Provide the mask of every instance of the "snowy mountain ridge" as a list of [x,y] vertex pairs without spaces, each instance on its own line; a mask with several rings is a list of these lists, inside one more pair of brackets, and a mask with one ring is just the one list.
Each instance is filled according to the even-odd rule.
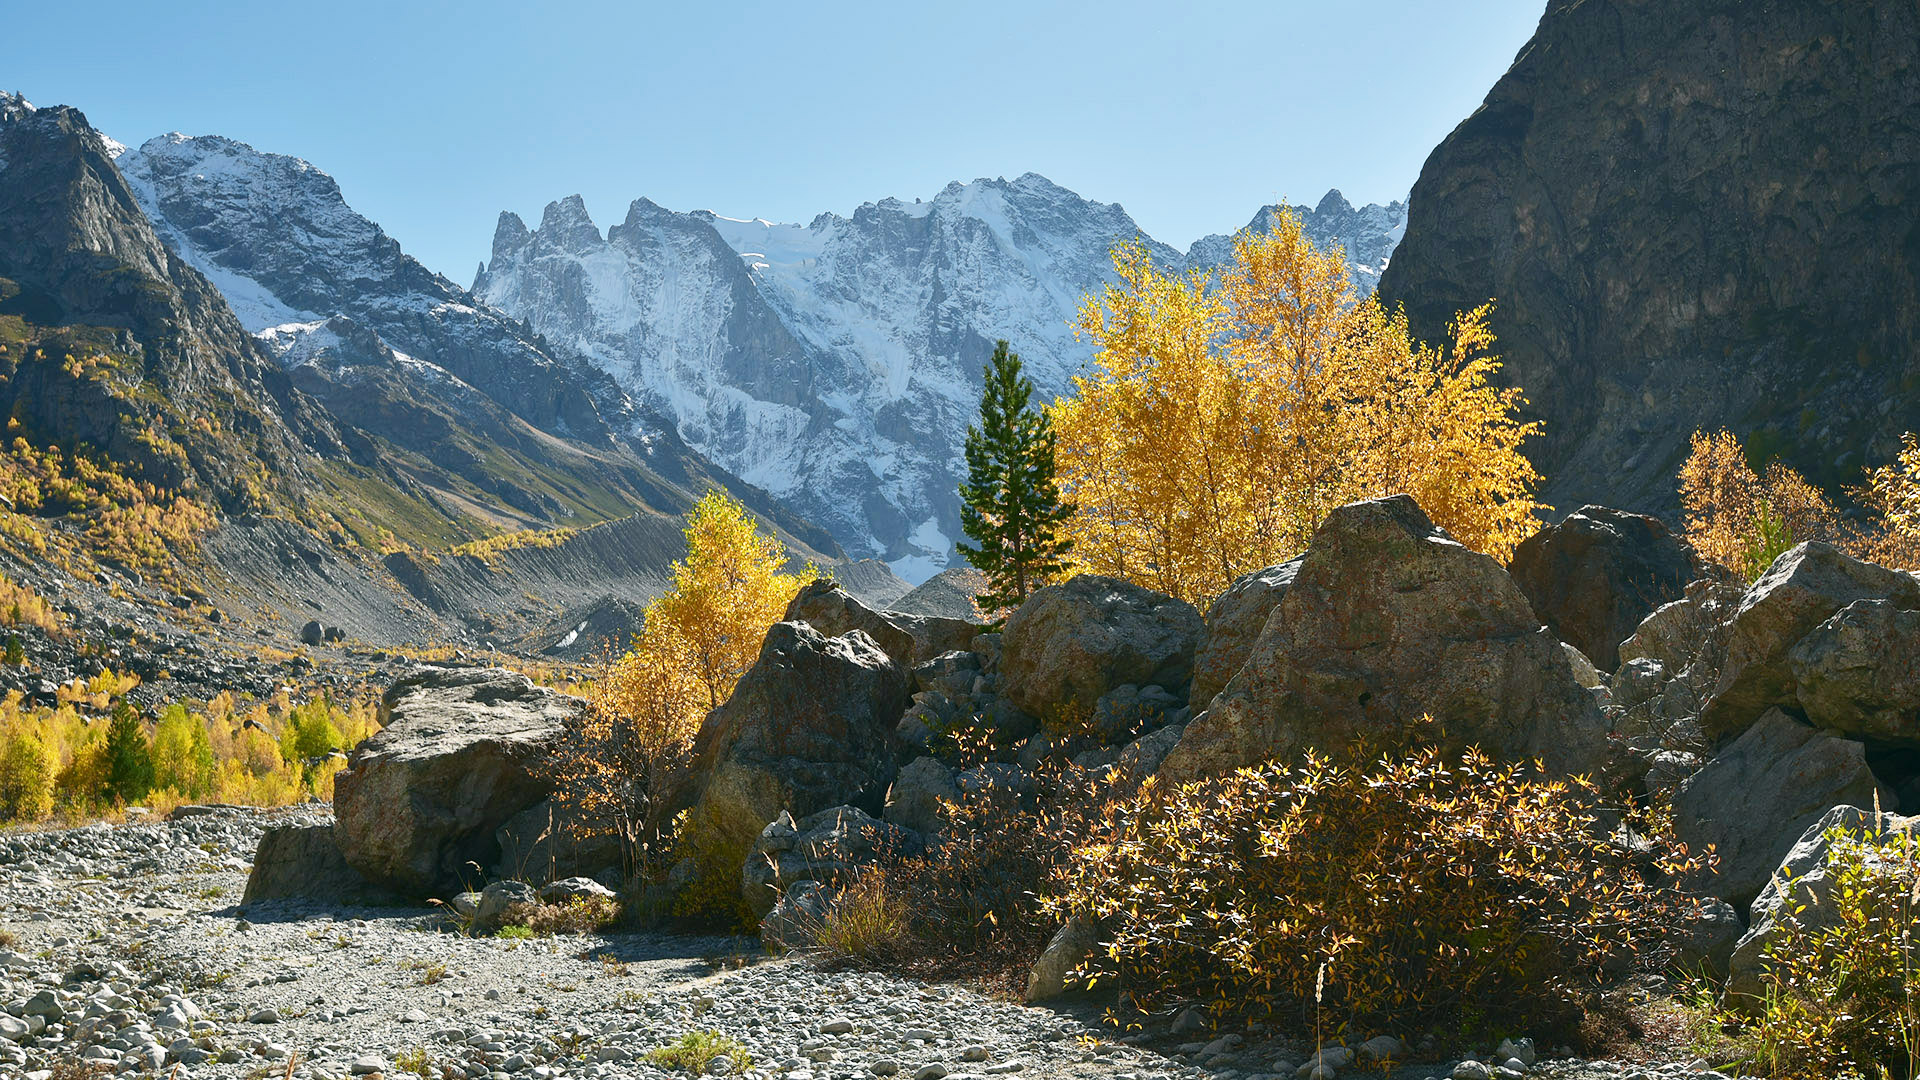
[[[799,225],[668,210],[643,197],[604,236],[577,195],[548,205],[536,230],[508,211],[499,217],[491,257],[474,280],[473,294],[596,362],[639,400],[672,420],[687,443],[828,528],[848,551],[884,559],[909,581],[922,581],[949,564],[958,529],[961,444],[977,406],[981,369],[998,338],[1010,340],[1045,398],[1063,393],[1092,350],[1070,328],[1082,297],[1111,280],[1110,250],[1119,242],[1143,242],[1163,268],[1213,267],[1231,253],[1231,236],[1204,237],[1184,253],[1152,241],[1120,206],[1088,200],[1030,172],[1017,178],[953,182],[928,201],[885,199]],[[1295,208],[1315,241],[1346,246],[1358,286],[1369,292],[1399,239],[1404,203],[1353,208],[1336,190],[1313,208]],[[1247,226],[1265,229],[1274,207],[1266,207]]]

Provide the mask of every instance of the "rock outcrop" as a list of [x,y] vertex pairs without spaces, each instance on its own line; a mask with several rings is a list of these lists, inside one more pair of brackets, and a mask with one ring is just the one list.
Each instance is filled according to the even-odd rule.
[[1920,611],[1901,608],[1892,600],[1857,600],[1822,623],[1791,648],[1787,660],[1800,705],[1812,723],[1868,741],[1920,747]]
[[1770,707],[1799,707],[1794,672],[1788,653],[1801,639],[1841,609],[1859,599],[1888,599],[1901,609],[1920,609],[1920,582],[1911,575],[1854,559],[1827,542],[1808,542],[1784,552],[1750,588],[1726,624],[1726,654],[1710,699],[1704,705],[1699,718],[1708,735],[1718,738],[1738,733]]
[[786,609],[784,621],[805,621],[826,636],[839,636],[856,629],[864,632],[905,670],[944,654],[965,650],[984,627],[977,623],[958,619],[887,610],[875,611],[832,580],[820,579],[802,587]]
[[770,628],[757,661],[740,680],[730,698],[706,718],[695,741],[693,772],[697,786],[687,827],[714,849],[741,859],[767,824],[786,812],[798,819],[844,804],[877,815],[897,770],[899,753],[893,729],[908,702],[906,673],[862,630],[830,638],[805,622],[781,622]]
[[1008,620],[1002,637],[1000,669],[1005,696],[1026,713],[1040,717],[1065,710],[1091,710],[1104,695],[1125,684],[1158,686],[1185,700],[1192,680],[1195,654],[1205,634],[1205,624],[1197,610],[1187,603],[1122,580],[1095,575],[1082,575],[1035,592]]
[[1665,603],[1680,599],[1687,583],[1693,578],[1693,559],[1687,546],[1656,518],[1589,505],[1527,538],[1516,549],[1507,569],[1539,617],[1564,642],[1575,646],[1601,670],[1612,671],[1619,665],[1619,643],[1635,632],[1647,615]]
[[1606,731],[1596,703],[1578,683],[1560,642],[1540,623],[1518,588],[1494,560],[1466,548],[1433,525],[1411,498],[1399,496],[1340,507],[1316,530],[1292,583],[1241,669],[1204,714],[1194,718],[1160,772],[1174,782],[1206,777],[1275,758],[1291,760],[1308,747],[1342,755],[1360,746],[1388,746],[1404,740],[1422,716],[1431,715],[1450,744],[1476,744],[1495,756],[1541,759],[1555,771],[1585,771],[1597,767],[1604,752]]
[[386,727],[356,748],[335,780],[335,808],[339,842],[348,863],[375,882],[411,895],[450,894],[483,876],[500,858],[496,832],[516,815],[546,798],[553,788],[546,767],[566,724],[586,707],[580,699],[535,685],[523,675],[500,668],[454,669],[428,667],[396,681],[382,699]]
[[255,854],[242,900],[243,906],[274,899],[296,899],[320,903],[358,905],[390,903],[398,899],[392,892],[369,883],[361,873],[347,863],[336,840],[334,825],[329,824],[276,826],[265,830]]
[[1599,502],[1652,513],[1677,508],[1673,478],[1693,430],[1723,426],[1765,439],[1818,484],[1858,483],[1860,466],[1891,459],[1900,431],[1920,429],[1920,397],[1910,392],[1912,342],[1920,338],[1920,257],[1916,257],[1914,177],[1920,168],[1920,10],[1904,0],[1827,4],[1753,3],[1748,0],[1551,0],[1531,40],[1476,110],[1429,156],[1411,195],[1405,237],[1379,283],[1383,301],[1405,304],[1415,337],[1441,341],[1454,314],[1498,298],[1492,321],[1507,383],[1522,387],[1545,430],[1527,449],[1545,477],[1544,501],[1562,506]]
[[1680,784],[1672,797],[1675,834],[1695,852],[1712,845],[1719,859],[1718,870],[1700,881],[1702,890],[1740,906],[1747,903],[1763,890],[1787,848],[1815,821],[1837,804],[1871,809],[1878,799],[1892,807],[1893,794],[1882,787],[1868,768],[1862,744],[1820,733],[1777,710],[1769,711],[1745,733]]
[[1203,709],[1244,665],[1271,614],[1279,605],[1298,572],[1301,560],[1297,557],[1287,562],[1248,573],[1237,579],[1211,603],[1206,613],[1206,637],[1196,656],[1190,700],[1197,709]]

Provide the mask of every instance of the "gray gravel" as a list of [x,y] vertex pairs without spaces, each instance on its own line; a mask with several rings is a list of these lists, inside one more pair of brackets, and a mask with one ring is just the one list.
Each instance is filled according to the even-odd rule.
[[[327,821],[323,807],[275,811],[231,810],[178,821],[0,834],[0,924],[15,939],[0,951],[0,1076],[48,1080],[54,1067],[77,1060],[98,1063],[106,1073],[164,1075],[176,1080],[383,1077],[414,1080],[407,1068],[421,1067],[432,1080],[546,1080],[600,1077],[686,1077],[645,1062],[645,1053],[691,1031],[716,1030],[742,1042],[752,1056],[748,1080],[970,1080],[994,1076],[1082,1077],[1118,1080],[1291,1080],[1312,1075],[1311,1049],[1254,1031],[1224,1035],[1194,1029],[1114,1040],[1093,1011],[1018,1007],[964,989],[856,972],[823,972],[801,959],[768,957],[749,939],[616,933],[520,941],[462,936],[435,908],[337,909],[282,901],[237,908],[252,851],[267,824]],[[1685,1064],[1662,1070],[1543,1061],[1528,1074],[1576,1079],[1683,1075]],[[1427,1062],[1398,1070],[1407,1078],[1452,1076],[1454,1062]]]

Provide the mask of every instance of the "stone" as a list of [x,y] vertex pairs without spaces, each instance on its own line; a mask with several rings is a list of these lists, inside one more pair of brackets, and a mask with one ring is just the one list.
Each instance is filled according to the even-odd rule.
[[882,817],[888,822],[925,834],[937,833],[944,825],[943,804],[959,802],[961,792],[954,780],[953,770],[932,757],[922,756],[914,759],[901,769],[889,788]]
[[1178,744],[1185,730],[1184,726],[1176,724],[1155,730],[1139,737],[1121,749],[1113,765],[1115,776],[1124,783],[1137,783],[1154,773]]
[[451,894],[500,860],[497,831],[517,814],[547,798],[553,787],[546,766],[558,747],[563,728],[586,709],[580,699],[535,685],[523,675],[500,668],[456,669],[426,667],[402,677],[389,688],[381,701],[385,728],[356,748],[334,782],[337,836],[346,861],[374,882],[411,895]]
[[1090,723],[1094,735],[1107,745],[1124,744],[1144,733],[1185,718],[1185,702],[1157,684],[1143,686],[1129,683],[1114,688],[1101,696],[1095,704]]
[[[1702,578],[1689,583],[1680,598],[1656,608],[1617,646],[1620,665],[1616,670],[1616,683],[1629,661],[1644,660],[1653,662],[1670,673],[1677,673],[1689,667],[1714,640],[1720,627],[1731,618],[1745,596],[1745,590],[1734,584],[1710,578]],[[1616,684],[1616,700],[1620,697]]]
[[1244,665],[1273,611],[1277,609],[1298,572],[1301,561],[1298,557],[1285,563],[1250,572],[1238,578],[1210,604],[1205,615],[1206,635],[1196,654],[1190,701],[1195,709],[1203,709]]
[[536,889],[528,883],[516,881],[499,881],[488,884],[481,892],[474,919],[475,928],[485,931],[495,930],[500,927],[510,908],[516,905],[535,905],[541,901]]
[[1703,707],[1699,720],[1709,736],[1716,739],[1740,733],[1771,706],[1799,707],[1789,652],[1800,640],[1840,610],[1860,599],[1888,599],[1899,609],[1920,609],[1920,581],[1908,574],[1854,559],[1828,542],[1803,543],[1782,554],[1750,588],[1729,621],[1726,634],[1726,656],[1712,694]]
[[1566,657],[1576,682],[1584,689],[1593,690],[1605,688],[1608,682],[1593,662],[1575,646],[1562,641],[1561,647]]
[[1701,891],[1740,906],[1748,903],[1764,888],[1784,853],[1804,831],[1834,805],[1874,806],[1877,793],[1890,806],[1893,799],[1868,769],[1862,744],[1817,732],[1774,708],[1676,788],[1673,798],[1674,834],[1694,852],[1712,844],[1719,859],[1717,871],[1695,883]]
[[1034,1002],[1053,999],[1067,992],[1071,973],[1093,955],[1100,943],[1099,927],[1090,920],[1078,915],[1069,918],[1051,938],[1030,969],[1024,1000]]
[[1453,1080],[1492,1080],[1492,1071],[1487,1065],[1470,1059],[1461,1061],[1455,1065],[1450,1074]]
[[919,835],[898,825],[875,819],[856,807],[840,805],[797,821],[784,811],[760,832],[743,864],[741,878],[742,896],[757,915],[766,915],[797,881],[812,880],[833,886],[844,884],[858,867],[871,865],[885,858],[917,854],[922,847]]
[[1737,909],[1726,901],[1712,898],[1699,900],[1696,912],[1677,929],[1680,939],[1673,966],[1689,974],[1703,974],[1715,980],[1722,980],[1727,976],[1732,955],[1746,929]]
[[1516,546],[1507,570],[1536,613],[1558,639],[1578,649],[1600,669],[1614,671],[1619,661],[1619,645],[1660,605],[1679,599],[1693,575],[1693,558],[1687,545],[1656,518],[1591,504],[1542,529]]
[[537,890],[540,903],[562,905],[582,901],[597,900],[611,902],[617,898],[614,891],[596,880],[586,877],[571,877],[548,883]]
[[[861,629],[827,638],[807,622],[776,623],[768,632],[759,655],[727,701],[708,715],[695,739],[692,769],[695,789],[685,829],[714,851],[736,851],[744,859],[765,827],[785,812],[801,819],[840,806],[854,806],[869,814],[881,812],[901,754],[892,729],[907,706],[906,673]],[[762,911],[772,903],[755,899]]]
[[1095,575],[1081,575],[1037,591],[1009,618],[1002,636],[1002,693],[1024,712],[1044,719],[1067,710],[1084,710],[1088,716],[1101,697],[1122,684],[1155,685],[1186,701],[1192,677],[1194,656],[1206,630],[1199,612],[1187,603],[1119,579]]
[[311,620],[303,625],[299,633],[299,638],[302,643],[311,646],[320,646],[325,639],[325,627],[317,620]]
[[967,620],[871,609],[833,581],[821,578],[801,588],[787,608],[782,620],[806,622],[827,637],[838,637],[856,629],[864,632],[905,670],[946,653],[965,650],[985,627]]
[[1791,919],[1806,930],[1816,931],[1836,925],[1838,917],[1831,900],[1831,881],[1827,864],[1831,845],[1828,833],[1843,829],[1863,839],[1884,842],[1901,833],[1911,833],[1920,828],[1920,816],[1880,815],[1853,805],[1835,805],[1806,828],[1787,851],[1750,907],[1747,931],[1736,944],[1729,960],[1724,1002],[1731,1007],[1752,1010],[1760,1008],[1765,992],[1765,956],[1767,945],[1783,921]]
[[1402,1041],[1390,1035],[1380,1035],[1365,1040],[1357,1048],[1357,1058],[1364,1063],[1374,1063],[1400,1060],[1408,1056],[1408,1049]]
[[1787,658],[1799,705],[1814,724],[1870,741],[1906,746],[1920,746],[1920,610],[1903,610],[1890,600],[1866,599],[1854,601],[1820,624],[1792,647]]
[[1496,1056],[1504,1060],[1518,1060],[1524,1067],[1532,1067],[1537,1061],[1537,1052],[1534,1042],[1531,1038],[1507,1038],[1502,1040],[1496,1050]]
[[250,904],[268,900],[294,898],[337,904],[390,904],[398,899],[392,891],[372,884],[346,860],[338,844],[335,825],[321,824],[277,826],[266,829],[256,850],[241,903]]
[[1274,759],[1292,760],[1309,747],[1339,755],[1362,745],[1392,746],[1430,733],[1414,731],[1425,714],[1433,716],[1451,748],[1473,743],[1501,760],[1538,758],[1553,772],[1593,772],[1605,758],[1607,726],[1592,695],[1578,684],[1565,652],[1496,561],[1464,547],[1432,523],[1409,496],[1349,504],[1332,512],[1314,535],[1289,588],[1242,668],[1204,714],[1193,719],[1159,773],[1172,783],[1211,777]]

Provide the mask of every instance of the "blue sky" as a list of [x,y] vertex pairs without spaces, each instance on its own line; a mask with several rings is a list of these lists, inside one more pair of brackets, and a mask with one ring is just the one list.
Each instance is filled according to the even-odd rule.
[[131,145],[167,131],[228,135],[264,150],[303,156],[337,178],[348,200],[434,269],[468,284],[503,208],[535,221],[547,201],[579,192],[603,229],[642,194],[669,208],[802,221],[887,196],[926,198],[954,179],[1039,172],[1089,198],[1121,203],[1152,236],[1177,245],[1242,225],[1267,201],[1313,202],[1333,186],[1357,203],[1403,197],[1432,146],[1477,106],[1536,26],[1544,0],[1278,0],[1185,4],[1120,0],[1070,5],[1024,0],[921,4],[711,2],[688,6],[614,2],[461,4],[189,2],[145,3],[20,4],[8,14],[9,58],[0,83],[40,104],[75,104],[105,132]]

